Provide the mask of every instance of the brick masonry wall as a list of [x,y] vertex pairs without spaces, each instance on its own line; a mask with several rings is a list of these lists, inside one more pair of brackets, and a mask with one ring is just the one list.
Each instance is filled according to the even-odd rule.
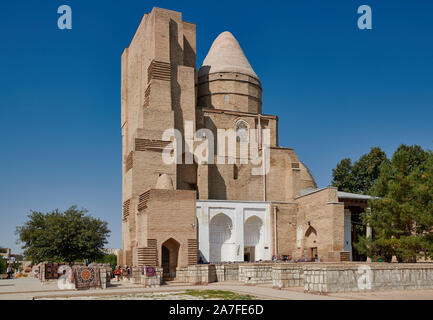
[[[291,255],[293,256],[296,251],[296,227],[297,203],[273,203],[273,208],[275,205],[278,209],[277,214],[277,231],[276,233],[277,237],[278,255]],[[274,210],[272,207],[271,216],[272,244],[273,244],[272,249],[275,247],[274,231],[275,224],[274,219]],[[274,254],[275,250],[272,250],[273,255]]]
[[150,199],[148,203],[148,208],[144,214],[148,216],[148,226],[147,230],[149,238],[157,240],[156,248],[157,246],[158,265],[161,266],[162,256],[161,250],[163,244],[169,239],[173,239],[179,243],[178,260],[178,267],[185,267],[189,265],[188,256],[188,241],[196,238],[196,196],[194,191],[178,190],[150,190]]
[[[312,247],[316,247],[318,256],[323,261],[329,261],[329,253],[331,252],[344,250],[344,203],[338,203],[337,188],[328,188],[317,192],[298,198],[299,208],[297,216],[297,228],[301,228],[302,240],[296,246],[296,252],[293,257],[296,259],[302,257],[310,258]],[[316,233],[310,233],[311,240],[307,238],[306,232],[310,227],[314,229]]]

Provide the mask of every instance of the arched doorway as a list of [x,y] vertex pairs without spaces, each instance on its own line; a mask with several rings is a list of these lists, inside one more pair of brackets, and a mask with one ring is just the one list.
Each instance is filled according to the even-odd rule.
[[221,213],[212,218],[210,225],[210,262],[226,262],[234,260],[233,253],[233,243],[231,243],[232,233],[232,220],[226,215]]
[[311,226],[310,225],[305,234],[304,254],[306,258],[313,259],[318,258],[317,241],[317,231]]
[[244,261],[252,262],[257,261],[263,258],[263,254],[260,249],[260,245],[259,245],[262,241],[262,231],[263,223],[261,219],[256,216],[251,216],[253,217],[248,218],[244,225]]
[[176,270],[178,263],[178,256],[180,244],[172,238],[169,239],[162,244],[161,251],[161,262],[163,270],[163,280],[174,280],[176,276]]

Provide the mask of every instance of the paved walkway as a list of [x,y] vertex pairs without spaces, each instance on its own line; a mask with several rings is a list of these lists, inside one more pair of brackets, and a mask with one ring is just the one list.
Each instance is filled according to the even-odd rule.
[[260,299],[298,300],[337,299],[342,299],[303,293],[285,290],[276,290],[269,286],[247,286],[234,282],[215,283],[204,286],[196,286],[180,283],[174,283],[156,288],[145,288],[139,285],[133,285],[121,282],[119,283],[113,282],[114,286],[108,288],[104,290],[99,289],[95,289],[83,291],[71,290],[62,290],[58,289],[56,282],[42,283],[37,279],[31,278],[20,278],[22,279],[4,280],[0,281],[0,300],[28,300],[42,298],[80,297],[105,296],[141,293],[165,293],[180,292],[188,290],[226,290],[241,294],[247,294],[252,295]]
[[148,294],[155,293],[169,293],[182,292],[188,290],[222,290],[231,291],[243,295],[248,294],[264,300],[360,300],[369,299],[367,300],[383,299],[387,300],[404,299],[410,300],[414,299],[433,300],[433,290],[393,291],[389,291],[366,293],[342,293],[326,295],[319,295],[304,293],[302,287],[278,290],[273,288],[270,284],[251,286],[244,285],[235,281],[231,282],[213,283],[206,286],[195,286],[183,283],[178,283],[174,282],[157,288],[145,288],[140,285],[135,285],[125,282],[114,282],[112,286],[106,289],[94,289],[82,291],[72,290],[60,290],[55,282],[41,283],[38,279],[32,278],[20,278],[22,279],[0,280],[0,300],[28,300],[46,298],[63,298],[67,297],[76,298],[114,296],[144,293]]

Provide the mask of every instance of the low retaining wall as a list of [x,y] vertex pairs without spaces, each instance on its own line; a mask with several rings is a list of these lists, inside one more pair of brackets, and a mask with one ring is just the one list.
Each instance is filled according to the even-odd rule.
[[[198,285],[206,285],[213,282],[236,281],[249,285],[268,283],[272,282],[274,288],[303,287],[306,292],[317,293],[358,292],[388,290],[433,289],[433,263],[402,264],[386,263],[341,263],[273,263],[247,264],[195,265],[181,268],[177,268],[177,281]],[[162,284],[162,268],[155,268],[155,275],[150,277],[134,268],[133,273],[133,282],[148,287],[156,287]],[[103,276],[105,272],[101,270],[101,278],[109,278]]]
[[111,267],[103,267],[99,269],[100,271],[101,285],[102,289],[104,289],[110,286],[111,282]]
[[272,267],[272,277],[273,287],[276,288],[299,287],[304,286],[304,265],[291,265],[282,264],[280,265],[276,265]]
[[176,280],[180,282],[184,282],[187,283],[188,281],[188,267],[177,267],[176,272]]
[[141,277],[141,284],[143,284],[146,288],[149,287],[160,287],[160,286],[162,283],[163,272],[163,268],[157,268],[159,267],[155,268],[155,274],[152,276],[147,276],[145,272]]
[[239,281],[245,284],[249,284],[251,285],[272,282],[272,270],[273,264],[245,264],[243,265],[239,265]]
[[194,265],[186,267],[178,267],[176,271],[176,279],[179,281],[188,283],[196,285],[205,285],[211,282],[217,282],[217,275],[215,265],[208,265],[202,264],[204,265]]
[[239,264],[225,264],[227,265],[223,265],[224,271],[224,281],[238,281],[239,279]]
[[194,266],[189,266],[187,272],[187,282],[192,284],[195,285],[206,285],[210,282],[214,282],[216,281],[216,277],[215,266],[205,265],[196,265]]
[[[220,265],[215,265],[214,264],[216,273],[215,282],[232,281],[238,281],[239,279],[239,264],[222,264]],[[211,267],[213,265],[210,265],[210,269]]]
[[187,283],[198,285],[205,285],[209,283],[217,282],[230,281],[238,281],[239,277],[239,265],[237,264],[216,265],[210,264],[205,264],[201,265],[194,265],[186,267],[178,267],[176,271],[176,280]]
[[149,277],[146,273],[146,268],[144,267],[139,268],[134,266],[132,276],[129,281],[134,284],[139,284],[143,285],[147,288],[154,287],[160,287],[162,281],[163,269],[159,267],[157,267],[156,266],[154,275],[150,276]]
[[304,276],[305,280],[304,287],[307,292],[318,293],[359,292],[389,290],[410,290],[433,289],[433,264],[424,263],[408,264],[381,264],[350,264],[305,266],[304,271]]

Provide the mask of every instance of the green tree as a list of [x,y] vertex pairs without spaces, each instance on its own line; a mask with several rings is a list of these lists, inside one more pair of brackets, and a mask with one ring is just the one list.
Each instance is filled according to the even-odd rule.
[[0,246],[0,253],[6,253],[7,251],[7,249],[3,247]]
[[110,265],[113,271],[116,268],[117,264],[117,255],[113,254],[105,254],[103,257],[96,261],[99,263],[106,263],[110,264]]
[[355,188],[354,183],[354,179],[352,171],[352,163],[349,158],[345,158],[338,164],[336,168],[332,170],[333,177],[332,186],[337,187],[341,191],[348,192],[352,192]]
[[107,222],[86,215],[87,209],[78,210],[76,206],[73,206],[64,212],[57,210],[46,213],[32,211],[28,216],[29,220],[22,226],[17,227],[16,233],[19,237],[19,241],[23,243],[24,255],[35,264],[43,261],[66,262],[73,262],[85,259],[96,260],[102,257],[104,254],[102,250],[107,242],[107,238],[110,231],[107,226]]
[[355,187],[353,192],[357,192],[365,194],[371,192],[371,189],[375,182],[379,178],[380,172],[380,168],[383,163],[388,161],[386,154],[379,147],[375,147],[370,149],[369,153],[362,156],[353,166],[352,171],[355,181]]
[[364,218],[365,223],[369,223],[375,232],[372,240],[361,237],[360,241],[355,245],[358,250],[373,258],[388,261],[395,255],[400,262],[415,262],[419,256],[433,258],[433,152],[425,151],[419,146],[410,146],[402,145],[395,152],[390,162],[384,162],[380,168],[380,174],[372,189],[373,195],[381,197],[371,203],[372,209],[371,215]]
[[0,258],[0,275],[3,274],[5,274],[6,273],[7,263],[5,259]]
[[383,163],[388,161],[385,153],[378,146],[370,149],[369,153],[364,155],[352,165],[351,160],[347,158],[343,159],[332,172],[333,176],[332,186],[337,187],[340,191],[356,193],[367,194],[371,192],[371,189],[374,183],[378,179],[380,172],[380,168]]

